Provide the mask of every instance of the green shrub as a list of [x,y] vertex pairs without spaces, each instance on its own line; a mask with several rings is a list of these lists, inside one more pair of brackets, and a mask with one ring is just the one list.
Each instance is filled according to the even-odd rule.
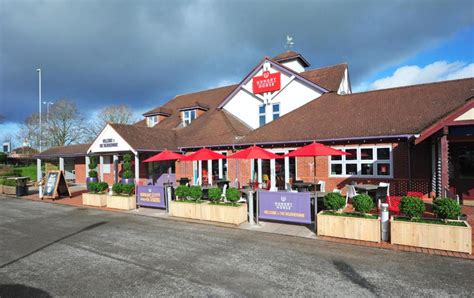
[[424,203],[420,198],[414,197],[404,196],[401,200],[399,208],[401,213],[403,214],[411,219],[416,218],[418,218],[422,216],[424,211],[425,211],[425,207]]
[[112,189],[113,193],[117,195],[120,195],[123,191],[123,184],[119,183],[115,183],[114,185],[113,183]]
[[184,185],[181,185],[176,188],[175,193],[176,196],[181,199],[185,199],[189,196],[190,188],[188,186]]
[[133,178],[133,176],[131,168],[131,155],[129,154],[125,154],[123,158],[124,161],[123,166],[124,171],[123,174],[123,178],[125,179],[129,179]]
[[356,211],[360,213],[368,213],[373,207],[373,199],[369,196],[365,194],[359,194],[361,195],[357,195],[352,198],[352,204],[355,210]]
[[236,188],[230,188],[226,190],[226,199],[234,204],[239,200],[241,195],[239,190]]
[[15,186],[17,185],[16,180],[12,179],[6,179],[3,181],[3,185],[8,186]]
[[189,189],[189,196],[192,200],[197,201],[199,201],[201,199],[202,195],[202,190],[200,186],[191,186]]
[[333,211],[337,211],[341,209],[345,206],[346,202],[344,197],[339,193],[329,193],[325,195],[324,200],[324,204],[325,208]]
[[212,188],[208,189],[208,195],[209,199],[213,202],[217,202],[221,199],[222,191],[220,188],[216,187],[214,188]]
[[97,178],[98,175],[96,170],[97,166],[97,157],[95,156],[91,156],[89,160],[89,166],[88,164],[89,172],[89,177],[93,178]]
[[98,182],[96,186],[96,192],[99,193],[103,193],[108,191],[109,185],[105,182]]
[[89,189],[91,193],[97,193],[97,188],[98,182],[90,182],[89,185]]
[[450,219],[457,219],[457,217],[461,215],[461,208],[457,201],[454,200],[449,198],[438,198],[434,200],[433,204],[433,208],[434,212],[438,218],[441,218],[445,220]]
[[4,185],[6,179],[0,179],[0,185]]
[[134,194],[135,188],[135,184],[123,184],[122,187],[122,193],[127,195],[130,196]]

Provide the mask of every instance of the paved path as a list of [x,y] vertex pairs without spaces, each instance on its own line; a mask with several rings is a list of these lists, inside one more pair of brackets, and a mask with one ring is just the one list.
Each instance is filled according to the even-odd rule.
[[17,199],[0,198],[0,296],[7,294],[27,294],[33,296],[106,296],[186,295],[203,296],[207,295],[256,296],[347,296],[371,296],[375,295],[404,296],[432,296],[463,295],[468,296],[474,292],[474,262],[469,260],[409,253],[340,244],[310,239],[254,232],[200,224],[154,218]]

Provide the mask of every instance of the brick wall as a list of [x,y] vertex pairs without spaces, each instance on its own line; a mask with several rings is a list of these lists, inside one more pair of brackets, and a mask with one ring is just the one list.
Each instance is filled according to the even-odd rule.
[[76,157],[74,161],[75,177],[76,183],[81,184],[85,184],[86,182],[86,171],[87,171],[85,163],[85,157]]

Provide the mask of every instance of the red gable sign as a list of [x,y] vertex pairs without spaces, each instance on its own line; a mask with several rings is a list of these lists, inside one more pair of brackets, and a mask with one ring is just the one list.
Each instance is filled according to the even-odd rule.
[[258,94],[266,92],[271,92],[275,91],[280,90],[281,86],[281,73],[279,72],[271,74],[269,71],[264,71],[262,76],[257,76],[253,78],[253,92],[254,94]]

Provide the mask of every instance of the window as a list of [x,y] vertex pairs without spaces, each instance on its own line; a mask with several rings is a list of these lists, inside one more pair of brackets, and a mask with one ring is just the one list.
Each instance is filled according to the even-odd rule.
[[104,174],[110,174],[111,172],[111,156],[103,156],[103,162],[102,169]]
[[350,154],[345,156],[331,156],[329,160],[329,166],[330,176],[349,176],[366,177],[370,176],[374,177],[392,177],[392,165],[391,146],[387,145],[378,145],[374,146],[357,146],[337,147],[335,148]]
[[265,105],[261,105],[260,107],[259,105],[259,126],[262,126],[266,124],[266,107]]
[[148,126],[151,127],[155,126],[158,122],[158,116],[155,115],[155,116],[146,117],[148,118]]
[[273,120],[275,120],[279,118],[280,114],[280,106],[278,102],[277,104],[273,104],[272,108]]
[[196,117],[196,111],[194,110],[183,111],[183,125],[186,126],[190,124]]

